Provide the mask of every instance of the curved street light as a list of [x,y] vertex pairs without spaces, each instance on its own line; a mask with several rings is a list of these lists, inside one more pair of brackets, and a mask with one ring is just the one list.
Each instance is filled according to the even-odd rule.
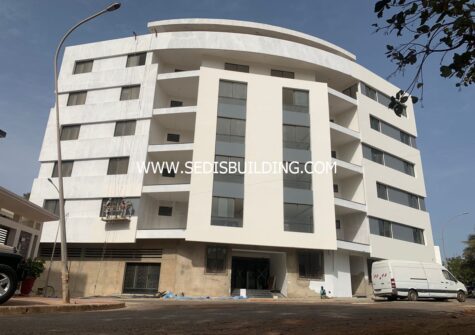
[[77,28],[83,24],[105,13],[119,9],[121,5],[120,3],[113,3],[100,11],[86,18],[79,22],[67,31],[60,41],[54,56],[54,72],[55,94],[56,123],[57,143],[57,157],[58,179],[59,207],[59,220],[61,243],[61,249],[62,297],[63,303],[70,304],[69,279],[69,272],[67,264],[67,250],[66,231],[64,207],[64,196],[62,170],[62,161],[60,137],[61,131],[59,117],[58,71],[58,56],[63,45],[67,37]]

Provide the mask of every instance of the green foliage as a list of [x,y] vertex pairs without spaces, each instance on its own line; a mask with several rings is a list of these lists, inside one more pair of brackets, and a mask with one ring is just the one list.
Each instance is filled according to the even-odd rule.
[[463,251],[463,255],[447,259],[447,268],[461,281],[466,284],[475,284],[475,234],[470,234],[468,240],[465,242],[467,246]]
[[[398,46],[386,45],[386,56],[397,65],[392,75],[403,71],[409,66],[417,66],[416,72],[411,83],[399,98],[395,97],[397,101],[401,102],[401,98],[411,95],[414,89],[421,89],[421,100],[423,95],[423,67],[428,57],[432,55],[440,55],[440,75],[444,78],[456,78],[456,87],[468,86],[475,83],[475,4],[473,0],[378,0],[375,5],[374,10],[378,18],[386,22],[381,25],[373,24],[377,32],[382,31],[388,34],[396,33],[396,37],[408,37]],[[383,18],[386,13],[388,17]]]
[[37,258],[35,259],[28,259],[25,264],[24,269],[26,278],[27,277],[31,277],[38,278],[43,272],[45,268],[44,264],[46,263],[42,260]]

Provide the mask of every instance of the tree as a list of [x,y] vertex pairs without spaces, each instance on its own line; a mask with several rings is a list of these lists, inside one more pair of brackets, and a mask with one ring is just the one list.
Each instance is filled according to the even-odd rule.
[[463,252],[463,255],[447,259],[447,267],[450,272],[454,274],[456,278],[466,284],[475,284],[475,234],[470,234],[467,241],[463,242],[467,245]]
[[[423,71],[425,63],[430,56],[436,55],[440,56],[440,75],[444,78],[456,78],[456,87],[468,86],[475,83],[475,4],[473,0],[378,0],[375,5],[374,11],[379,19],[385,19],[385,23],[381,25],[377,23],[373,24],[377,32],[381,31],[389,35],[395,33],[397,37],[408,37],[399,45],[387,45],[386,57],[396,64],[396,68],[390,76],[400,73],[404,73],[409,66],[416,66],[416,71],[407,88],[398,92],[391,99],[390,107],[400,116],[402,110],[401,105],[405,103],[416,88],[421,90],[421,101],[423,97],[424,80]],[[420,100],[415,96],[411,96],[413,104]]]

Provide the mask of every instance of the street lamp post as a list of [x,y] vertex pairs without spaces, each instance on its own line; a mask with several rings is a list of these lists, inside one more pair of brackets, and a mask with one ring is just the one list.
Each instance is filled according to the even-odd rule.
[[61,242],[62,284],[62,298],[64,303],[70,303],[69,280],[69,272],[67,264],[67,250],[66,231],[64,207],[64,196],[62,170],[62,161],[60,137],[61,132],[59,116],[58,71],[58,55],[67,37],[77,28],[81,25],[105,13],[119,9],[121,5],[120,3],[113,3],[104,9],[86,18],[79,22],[67,31],[67,32],[61,39],[54,56],[54,74],[55,94],[55,98],[57,145],[57,164],[58,176],[59,210],[59,221]]
[[441,233],[441,237],[443,254],[444,260],[446,264],[447,260],[445,245],[445,227],[459,217],[470,214],[468,213],[470,212],[462,212],[464,213],[460,213],[454,216],[448,220],[447,221],[444,225],[442,225]]

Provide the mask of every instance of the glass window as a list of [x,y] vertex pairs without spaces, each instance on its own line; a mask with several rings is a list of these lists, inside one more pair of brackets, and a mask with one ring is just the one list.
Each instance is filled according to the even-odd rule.
[[295,73],[294,72],[279,70],[271,69],[271,76],[278,77],[293,79],[294,79],[295,75]]
[[371,128],[375,130],[380,131],[380,121],[376,118],[372,116],[370,116],[370,122]]
[[140,85],[136,85],[132,86],[122,87],[121,92],[120,99],[121,101],[138,99],[140,94]]
[[386,186],[382,184],[378,183],[377,184],[377,194],[379,198],[387,200],[388,198],[388,191]]
[[218,113],[229,115],[236,113],[236,116],[243,116],[246,110],[247,88],[247,84],[244,83],[221,80],[219,86]]
[[241,72],[249,73],[249,67],[248,65],[244,65],[229,63],[225,63],[224,69],[227,70]]
[[172,213],[173,207],[163,206],[159,206],[158,215],[161,216],[172,216]]
[[425,199],[423,197],[419,197],[419,206],[420,210],[426,211]]
[[362,93],[368,97],[374,100],[377,100],[376,95],[376,90],[370,87],[363,83],[362,84]]
[[244,143],[245,131],[245,127],[246,125],[245,120],[228,118],[218,117],[217,122],[217,141],[231,142],[236,143]]
[[379,103],[387,107],[389,107],[389,105],[391,101],[390,97],[380,92],[377,92],[377,98]]
[[146,53],[144,52],[142,53],[140,53],[128,55],[127,60],[126,67],[130,67],[139,66],[145,65],[146,57]]
[[307,91],[288,88],[283,88],[283,111],[308,113],[309,105],[309,92]]
[[81,125],[69,125],[67,126],[62,126],[61,131],[60,139],[61,141],[70,140],[74,140],[78,139],[79,134]]
[[180,142],[180,135],[178,134],[168,133],[167,136],[167,142],[176,142],[176,143]]
[[[312,181],[311,174],[305,172],[305,163],[298,163],[298,168],[294,163],[287,171],[289,172],[284,171],[283,176],[283,181],[284,187],[291,188],[301,189],[305,189],[309,190],[312,189]],[[298,169],[298,173],[291,173]]]
[[134,120],[130,120],[128,121],[120,121],[116,122],[114,134],[115,137],[122,136],[130,136],[135,134],[136,125],[136,121]]
[[74,71],[73,73],[75,74],[88,73],[92,71],[93,64],[93,60],[88,60],[84,61],[77,61],[75,64]]
[[100,212],[99,217],[116,216],[124,216],[122,217],[130,216],[135,216],[135,211],[139,208],[140,198],[103,198],[102,200]]
[[107,174],[110,175],[127,174],[129,162],[129,157],[121,157],[119,158],[110,158],[109,161],[108,169]]
[[[73,165],[74,161],[62,161],[62,177],[70,177],[72,174]],[[54,164],[52,175],[53,179],[54,178],[58,177],[58,165],[56,161]]]
[[400,141],[401,136],[400,134],[400,130],[384,122],[381,122],[381,131],[382,133],[399,141]]
[[310,127],[301,126],[287,125],[283,124],[283,144],[284,148],[288,148],[308,150],[310,149]]
[[391,222],[389,221],[376,218],[372,217],[369,217],[370,229],[370,233],[376,235],[387,237],[392,237]]
[[211,273],[218,273],[226,271],[227,255],[227,248],[222,246],[208,246],[206,252],[207,253],[206,258],[206,272]]
[[393,234],[393,238],[410,242],[414,242],[414,228],[398,224],[393,224],[392,229]]
[[183,101],[173,100],[171,100],[170,103],[170,107],[182,107],[184,105]]
[[284,203],[284,230],[287,231],[298,232],[313,233],[313,205],[298,204],[288,203]]
[[58,199],[54,199],[52,200],[44,200],[43,208],[56,215],[59,216],[59,201]]
[[214,225],[236,227],[242,227],[243,209],[243,199],[232,198],[220,197],[213,196],[212,201],[212,217],[211,224]]
[[[216,173],[213,180],[218,181],[236,183],[244,183],[244,175],[239,171],[243,171],[245,167],[244,162],[244,157],[225,156],[221,155],[215,155],[215,161],[218,165],[217,167],[217,171],[222,173]],[[234,173],[230,173],[229,170],[231,164],[235,164],[238,170]]]
[[448,280],[452,281],[457,282],[457,280],[451,273],[446,270],[442,270],[444,276],[446,280]]
[[414,242],[420,244],[425,244],[424,239],[424,237],[423,230],[415,228],[413,228],[413,232]]
[[299,251],[298,256],[299,278],[318,279],[323,279],[324,271],[324,258],[323,251]]
[[77,92],[69,93],[67,104],[67,106],[84,105],[86,101],[87,93],[87,91],[80,91],[82,92]]

